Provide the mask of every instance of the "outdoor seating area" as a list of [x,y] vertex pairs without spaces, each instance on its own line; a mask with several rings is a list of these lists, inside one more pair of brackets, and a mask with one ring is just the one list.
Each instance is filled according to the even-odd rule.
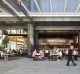
[[6,49],[4,50],[0,50],[0,60],[4,59],[2,60],[7,61],[14,60],[15,57],[22,57],[27,56],[27,52],[26,52],[21,49],[18,51],[17,49],[17,51],[13,49],[14,50],[10,50]]
[[[33,60],[38,61],[43,61],[47,59],[51,61],[60,61],[64,59],[67,59],[68,55],[68,50],[69,48],[64,49],[60,48],[53,48],[49,50],[46,48],[44,51],[44,48],[40,48],[42,47],[39,48],[34,50],[32,54],[32,56]],[[73,54],[73,59],[77,61],[79,57],[78,58],[79,54],[79,53],[77,49],[75,48],[74,47],[73,52],[72,56]]]

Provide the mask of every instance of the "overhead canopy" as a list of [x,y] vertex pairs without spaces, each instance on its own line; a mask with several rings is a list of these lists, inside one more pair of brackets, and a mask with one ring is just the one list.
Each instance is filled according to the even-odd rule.
[[61,12],[62,14],[62,12],[67,13],[79,13],[80,11],[80,0],[25,0],[27,4],[28,2],[28,5],[27,6],[30,12],[42,12],[40,13],[45,12],[51,12],[54,13],[52,12],[56,13],[54,12],[59,13]]
[[79,19],[80,15],[80,0],[1,0],[0,3],[0,17],[5,18],[3,17],[8,17],[12,18],[15,17],[19,20],[25,20],[22,18],[28,18],[24,21],[28,20],[32,21],[32,18],[34,22],[34,17],[50,17],[48,18],[52,17],[50,18],[55,17],[78,17]]

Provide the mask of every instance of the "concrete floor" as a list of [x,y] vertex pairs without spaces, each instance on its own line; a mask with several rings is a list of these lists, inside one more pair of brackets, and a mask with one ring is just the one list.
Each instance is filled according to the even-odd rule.
[[71,63],[71,66],[66,66],[66,64],[67,60],[64,59],[61,61],[56,62],[58,61],[51,61],[47,60],[41,61],[34,61],[30,58],[25,58],[27,57],[21,58],[23,57],[19,57],[16,59],[14,59],[10,61],[5,61],[0,59],[0,74],[80,74],[80,61],[75,62],[77,63],[77,66],[73,66]]

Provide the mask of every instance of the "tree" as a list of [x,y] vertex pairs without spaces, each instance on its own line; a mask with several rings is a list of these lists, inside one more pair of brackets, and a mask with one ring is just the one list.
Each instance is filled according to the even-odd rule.
[[7,35],[9,33],[5,30],[2,30],[2,34]]
[[7,35],[6,35],[4,39],[3,38],[3,43],[5,49],[7,47],[7,43],[9,43],[9,39]]

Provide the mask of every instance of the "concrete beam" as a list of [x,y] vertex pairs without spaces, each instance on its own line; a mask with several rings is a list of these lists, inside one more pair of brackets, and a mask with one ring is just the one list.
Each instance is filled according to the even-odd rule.
[[37,25],[36,30],[80,30],[80,26],[38,26]]
[[[0,17],[0,21],[6,21],[4,22],[10,21],[12,22],[21,21],[16,18],[11,16],[11,17],[6,16],[8,17],[6,17],[5,15],[4,17]],[[23,17],[21,18],[23,22],[25,21],[29,22],[31,20],[27,19],[29,18]]]
[[33,21],[80,21],[80,17],[33,17]]

